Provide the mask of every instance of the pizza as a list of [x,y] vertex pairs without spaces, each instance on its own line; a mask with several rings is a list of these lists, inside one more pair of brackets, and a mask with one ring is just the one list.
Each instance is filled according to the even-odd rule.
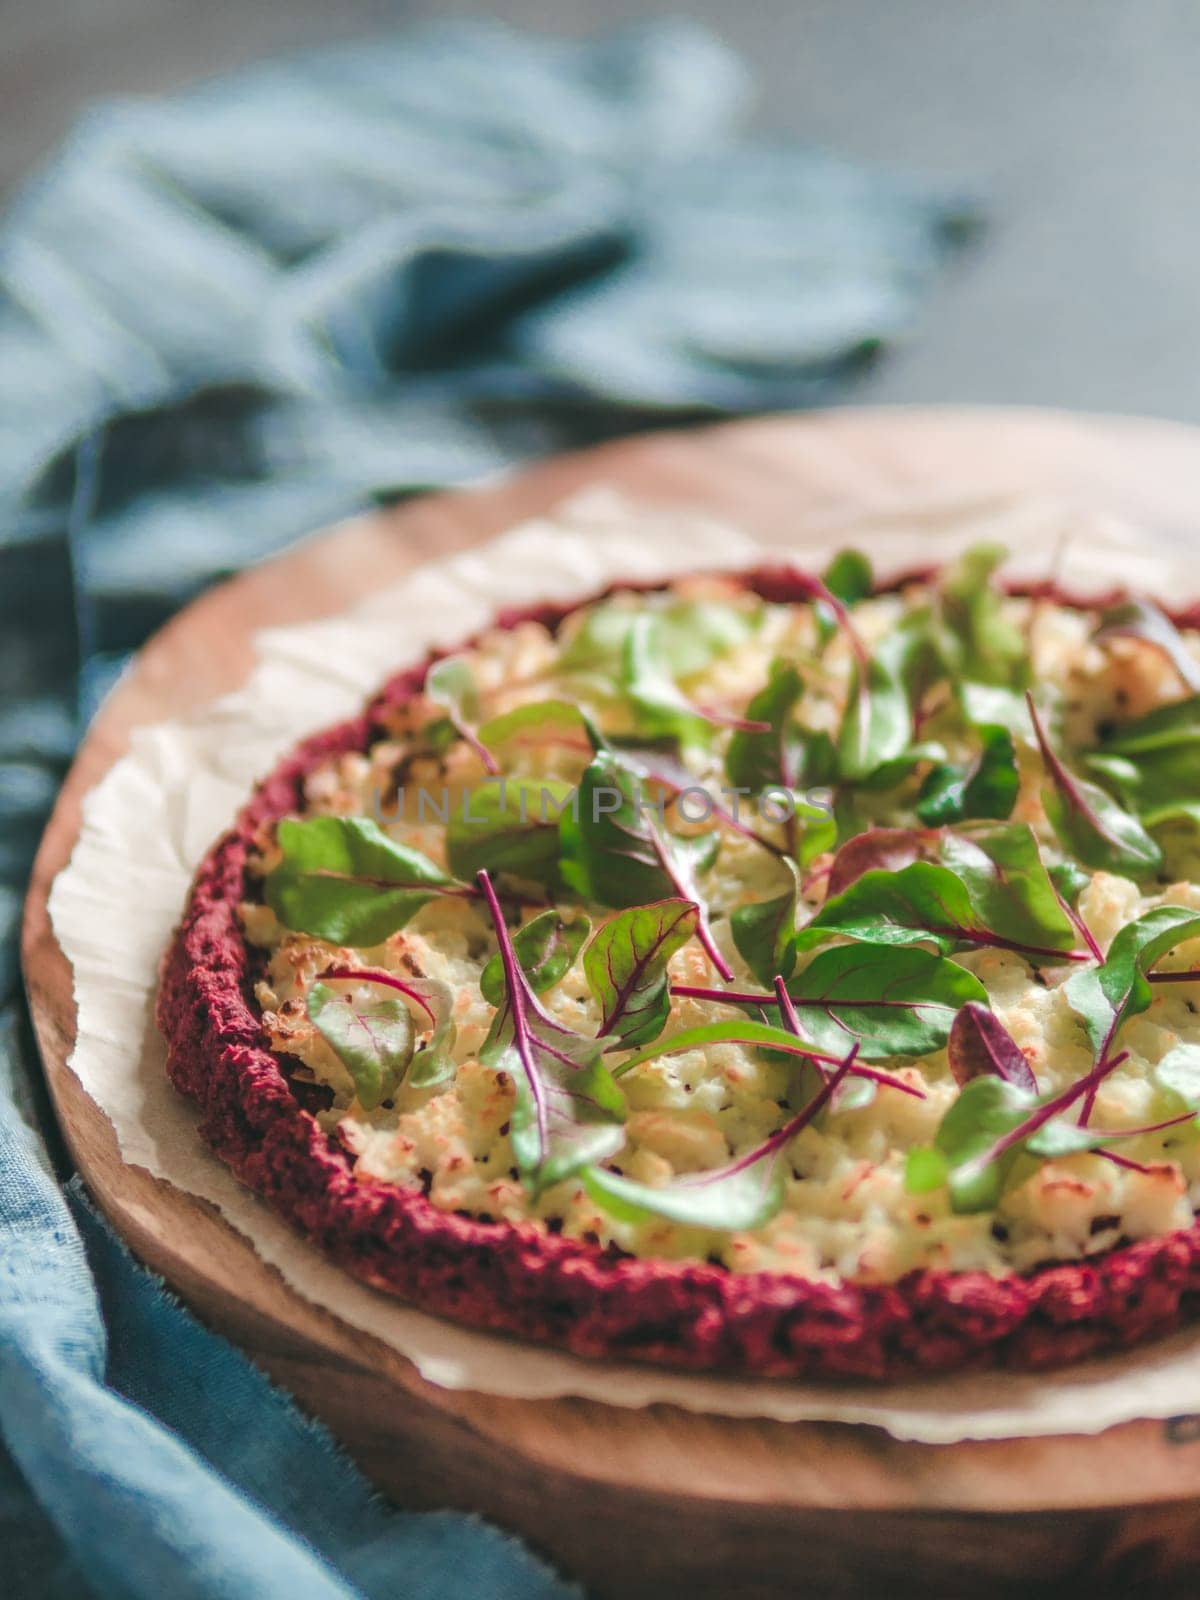
[[1121,594],[1084,602],[1051,588],[1018,593],[1002,581],[1003,550],[978,546],[945,567],[880,585],[862,553],[843,551],[819,577],[789,566],[704,576],[509,614],[460,648],[400,671],[356,718],[311,737],[270,774],[202,864],[162,969],[157,1012],[174,1084],[199,1104],[201,1135],[244,1182],[353,1276],[442,1317],[595,1356],[758,1375],[883,1378],[990,1365],[1043,1368],[1139,1341],[1178,1325],[1200,1280],[1200,639],[1192,619]]

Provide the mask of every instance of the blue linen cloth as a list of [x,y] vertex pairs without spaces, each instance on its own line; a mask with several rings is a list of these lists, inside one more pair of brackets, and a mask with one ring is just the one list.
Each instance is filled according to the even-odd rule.
[[965,200],[818,153],[738,138],[749,89],[744,69],[713,37],[685,22],[665,22],[581,44],[523,37],[483,23],[433,27],[249,70],[168,101],[111,105],[86,117],[56,164],[18,200],[0,232],[0,1550],[20,1593],[256,1600],[261,1596],[562,1596],[569,1591],[512,1540],[465,1516],[401,1514],[381,1504],[332,1442],[232,1348],[199,1327],[109,1234],[57,1153],[18,993],[15,929],[30,858],[81,727],[128,651],[203,585],[376,498],[472,477],[529,453],[656,421],[807,403],[837,394],[867,357],[907,328],[924,291],[975,220]]

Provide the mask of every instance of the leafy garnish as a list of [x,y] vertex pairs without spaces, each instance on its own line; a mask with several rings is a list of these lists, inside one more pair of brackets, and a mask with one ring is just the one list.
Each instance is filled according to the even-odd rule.
[[932,1146],[910,1150],[906,1170],[906,1185],[913,1194],[948,1186],[953,1210],[964,1214],[995,1209],[1022,1153],[1046,1160],[1091,1149],[1108,1136],[1062,1120],[1062,1114],[1081,1099],[1092,1097],[1102,1080],[1126,1058],[1120,1056],[1102,1062],[1062,1092],[1039,1100],[1026,1090],[996,1075],[979,1076],[965,1085],[942,1119]]
[[377,993],[362,1001],[323,982],[315,982],[309,989],[305,1000],[308,1017],[348,1071],[354,1084],[356,1097],[365,1111],[374,1110],[397,1090],[415,1053],[415,1028],[409,1008],[400,995]]
[[563,699],[550,699],[524,704],[490,719],[478,728],[478,740],[491,750],[517,744],[536,746],[548,743],[564,743],[585,753],[598,749],[603,742],[590,718],[577,704]]
[[761,612],[718,600],[673,599],[661,604],[632,606],[613,599],[590,607],[561,649],[560,666],[567,674],[595,674],[611,682],[619,670],[628,633],[640,616],[650,615],[656,624],[659,643],[667,668],[675,675],[689,678],[749,639],[761,621]]
[[905,754],[912,734],[912,712],[904,686],[878,655],[869,660],[859,653],[852,668],[850,688],[837,739],[839,771],[843,778],[851,780],[867,777],[882,765]]
[[671,673],[662,644],[659,624],[651,615],[641,614],[635,619],[626,636],[622,654],[620,685],[637,718],[640,731],[650,737],[676,738],[686,744],[708,736],[714,724],[734,727],[763,732],[765,725],[750,720],[725,716],[697,705],[682,692]]
[[[791,1030],[776,1023],[740,1019],[698,1025],[647,1045],[614,1069],[614,1077],[621,1077],[638,1065],[670,1055],[727,1043],[749,1045],[814,1062],[818,1065],[835,1066],[842,1060],[841,1056],[819,1048]],[[851,1070],[853,1075],[896,1090],[913,1098],[926,1098],[922,1089],[894,1075],[868,1065],[856,1059]],[[672,994],[691,994],[737,1005],[749,1003],[763,1010],[775,1004],[773,995],[742,995],[672,986]]]
[[328,981],[345,981],[377,985],[403,996],[417,1008],[417,1018],[421,1031],[430,1030],[427,1038],[416,1050],[403,1080],[410,1086],[425,1089],[443,1086],[453,1078],[455,1069],[450,1053],[456,1034],[453,1018],[454,998],[450,987],[440,980],[407,977],[403,978],[389,972],[368,968],[336,967],[324,974]]
[[941,574],[938,584],[938,614],[941,649],[954,679],[1007,688],[1025,688],[1029,668],[1027,644],[1020,630],[1004,616],[1002,596],[991,580],[1007,553],[1001,545],[981,544],[967,550]]
[[786,858],[784,864],[790,875],[790,883],[781,895],[740,907],[731,914],[730,927],[735,946],[752,973],[763,985],[770,985],[775,976],[789,977],[794,969],[796,957],[795,937],[800,881],[796,867]]
[[558,844],[561,815],[574,804],[574,786],[552,778],[526,782],[506,778],[488,782],[465,796],[463,804],[451,813],[445,836],[447,861],[461,879],[473,878],[482,868],[494,873],[504,873],[555,891],[559,886]]
[[[589,919],[582,915],[569,922],[563,920],[555,908],[549,908],[523,925],[512,938],[513,949],[534,993],[543,993],[559,982],[573,964],[590,930]],[[498,951],[483,968],[479,982],[483,998],[495,1006],[502,1004],[504,997],[504,972],[501,957]]]
[[264,880],[265,901],[285,927],[342,945],[363,947],[376,945],[404,926],[421,907],[439,894],[468,894],[472,892],[419,852],[392,840],[372,819],[318,815],[305,820],[285,819],[279,823],[276,837],[283,858]]
[[680,1176],[659,1187],[638,1183],[600,1167],[589,1168],[583,1175],[584,1186],[592,1197],[617,1219],[634,1222],[658,1215],[683,1225],[723,1231],[759,1228],[781,1209],[787,1176],[782,1158],[786,1146],[822,1111],[854,1064],[854,1049],[802,1109],[758,1146],[716,1170]]
[[976,1001],[965,1003],[958,1013],[951,1028],[947,1045],[948,1059],[952,1074],[960,1087],[981,1075],[997,1077],[1032,1094],[1037,1092],[1037,1082],[1025,1056],[1001,1021],[990,1008]]
[[1192,694],[1200,693],[1200,663],[1190,650],[1176,627],[1159,607],[1144,599],[1135,599],[1113,607],[1103,613],[1092,639],[1100,643],[1119,637],[1131,637],[1140,639],[1158,649],[1172,664],[1184,685]]
[[602,1044],[562,1026],[543,1011],[517,957],[494,889],[486,871],[479,872],[478,884],[487,902],[499,948],[504,977],[505,995],[480,1054],[481,1062],[511,1075],[517,1092],[510,1120],[511,1143],[518,1169],[535,1196],[593,1162],[605,1161],[624,1145],[625,1100],[602,1059]]
[[1164,706],[1116,728],[1086,759],[1086,766],[1144,819],[1154,818],[1156,822],[1187,812],[1188,797],[1200,793],[1200,694]]
[[840,894],[829,899],[797,937],[797,950],[809,949],[835,935],[878,944],[905,945],[932,943],[945,953],[960,944],[1014,949],[1034,959],[1059,960],[1074,955],[1075,927],[1059,902],[1028,827],[1017,823],[971,841],[948,834],[942,841],[941,864],[919,860],[898,871],[869,870]]
[[607,1047],[634,1048],[658,1036],[669,1017],[670,1007],[666,970],[670,958],[696,933],[700,914],[694,902],[676,898],[623,910],[600,927],[584,954],[584,973],[603,1014],[598,1033],[608,1041]]
[[1004,820],[1010,816],[1019,791],[1020,780],[1012,734],[1007,728],[993,725],[980,728],[981,751],[972,761],[964,763],[940,763],[928,773],[922,785],[915,808],[918,818],[928,826],[947,825],[964,819],[981,818]]
[[614,751],[600,750],[580,779],[577,807],[563,812],[559,823],[562,879],[584,900],[619,909],[672,897],[696,902],[699,912],[697,935],[718,971],[727,981],[732,973],[713,941],[696,878],[711,866],[721,842],[715,832],[688,837],[667,834],[644,804],[639,779]]
[[[1121,1026],[1130,1018],[1147,1010],[1154,996],[1147,974],[1156,961],[1179,944],[1200,935],[1200,913],[1177,906],[1160,906],[1121,928],[1112,940],[1104,964],[1073,974],[1063,990],[1068,1003],[1083,1023],[1098,1064],[1103,1062],[1111,1052]],[[1081,1121],[1088,1121],[1095,1095],[1089,1094],[1081,1111]]]
[[803,680],[794,665],[778,660],[771,667],[767,683],[748,703],[747,717],[762,726],[755,731],[735,731],[727,748],[725,766],[731,784],[753,795],[770,788],[795,789],[802,775],[803,751],[799,732],[791,726],[791,714],[804,689]]
[[1043,788],[1043,803],[1048,817],[1063,847],[1085,865],[1140,877],[1157,870],[1162,864],[1162,851],[1140,822],[1099,787],[1071,773],[1050,745],[1041,716],[1030,694],[1026,702],[1049,782]]
[[864,1059],[877,1060],[899,1055],[919,1056],[940,1049],[946,1043],[955,1014],[967,1001],[987,1002],[986,990],[974,975],[952,961],[918,948],[895,948],[873,943],[824,950],[787,982],[788,994],[799,1011],[806,1037],[826,1051],[838,1056],[856,1042]]
[[447,655],[431,665],[424,680],[423,691],[426,698],[443,709],[460,736],[475,750],[488,773],[495,774],[498,770],[494,759],[476,731],[481,711],[479,694],[468,657],[462,655]]
[[827,899],[835,899],[866,873],[873,870],[896,872],[918,860],[935,858],[940,835],[915,829],[878,827],[869,829],[849,839],[839,848],[831,866],[827,883]]

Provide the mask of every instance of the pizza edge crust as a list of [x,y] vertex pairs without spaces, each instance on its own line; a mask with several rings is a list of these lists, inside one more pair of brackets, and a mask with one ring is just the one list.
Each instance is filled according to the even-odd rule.
[[[602,1248],[521,1224],[495,1223],[440,1210],[419,1192],[354,1176],[346,1153],[296,1101],[273,1054],[261,1044],[261,1022],[249,999],[248,951],[237,917],[255,830],[297,809],[307,774],[330,755],[365,750],[379,733],[382,713],[418,693],[439,651],[389,679],[365,711],[302,742],[258,786],[232,828],[209,851],[197,871],[184,916],[163,958],[155,1016],[168,1048],[167,1071],[176,1088],[200,1106],[200,1135],[238,1178],[339,1266],[367,1284],[453,1321],[594,1357],[630,1359],[683,1369],[763,1376],[881,1379],[992,1367],[1046,1369],[1162,1335],[1177,1325],[1200,1286],[1200,1224],[1081,1261],[1049,1266],[1025,1276],[921,1269],[889,1284],[827,1284],[776,1273],[738,1274],[703,1263],[609,1256]],[[770,601],[807,600],[793,567],[768,566],[726,575]],[[511,627],[531,619],[554,625],[592,599],[502,611],[492,626]],[[1067,605],[1086,603],[1049,584],[1033,591]],[[615,584],[606,589],[663,589],[670,583]],[[1197,626],[1195,610],[1176,620]],[[897,582],[930,577],[924,569]]]

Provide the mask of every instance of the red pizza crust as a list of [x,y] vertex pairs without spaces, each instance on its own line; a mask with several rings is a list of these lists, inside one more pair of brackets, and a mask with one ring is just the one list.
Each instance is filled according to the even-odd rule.
[[[1164,1334],[1180,1322],[1200,1288],[1200,1225],[1025,1276],[920,1271],[887,1285],[830,1285],[776,1273],[735,1273],[704,1263],[631,1258],[526,1225],[487,1222],[437,1209],[422,1193],[354,1176],[348,1156],[299,1102],[274,1055],[263,1047],[247,950],[236,910],[247,893],[246,865],[257,829],[299,809],[306,775],[329,756],[365,749],[382,734],[381,716],[419,691],[433,657],[390,681],[364,714],[306,740],[261,784],[234,826],[210,851],[198,871],[182,924],[164,957],[157,1008],[172,1080],[202,1110],[201,1135],[241,1180],[353,1276],[440,1316],[595,1357],[634,1359],[680,1368],[781,1377],[892,1378],[993,1366],[1047,1369]],[[799,601],[808,597],[792,569],[773,567],[736,577],[770,601]],[[582,602],[502,614],[500,627],[534,619],[553,626]]]

